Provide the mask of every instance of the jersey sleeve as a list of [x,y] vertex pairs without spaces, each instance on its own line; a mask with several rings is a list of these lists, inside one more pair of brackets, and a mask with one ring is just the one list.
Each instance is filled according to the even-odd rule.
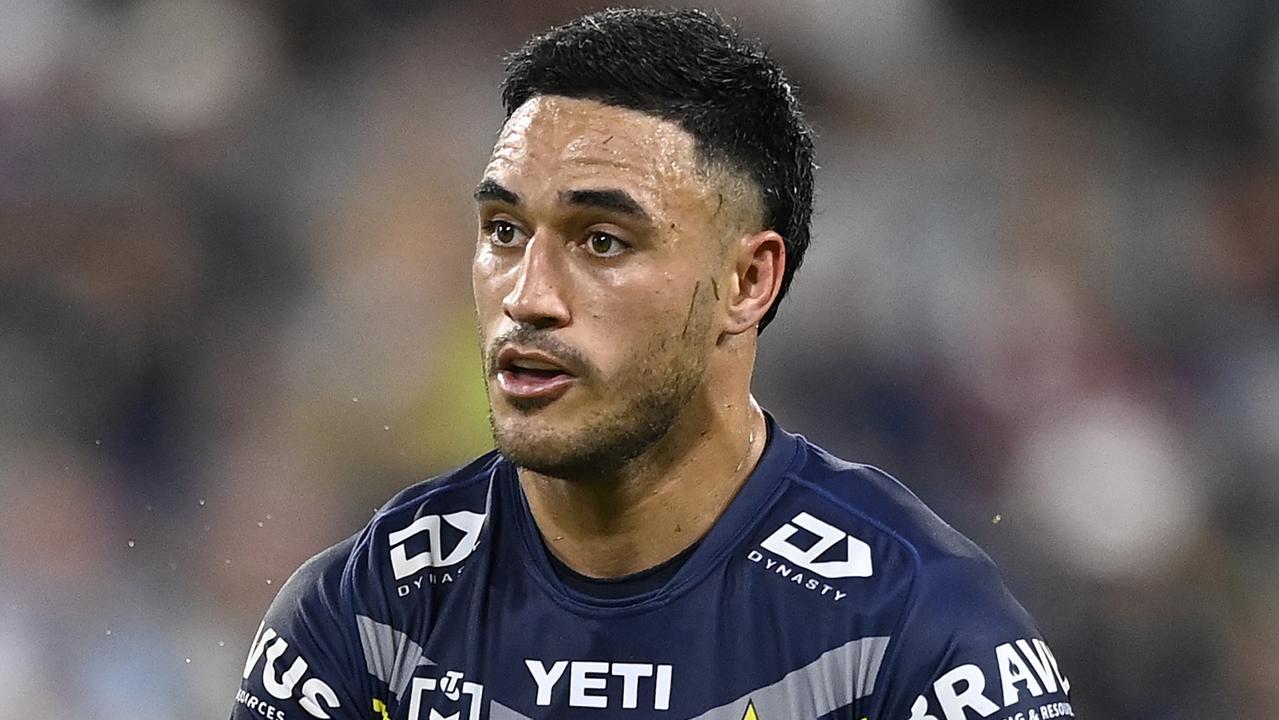
[[269,608],[250,645],[240,685],[231,713],[231,720],[340,720],[369,717],[372,708],[368,699],[366,666],[355,628],[355,621],[343,590],[344,571],[355,543],[354,536],[306,561],[283,586]]
[[948,558],[921,575],[886,656],[871,720],[1046,720],[1075,717],[1070,701],[1070,683],[1027,612],[1012,596],[989,559]]

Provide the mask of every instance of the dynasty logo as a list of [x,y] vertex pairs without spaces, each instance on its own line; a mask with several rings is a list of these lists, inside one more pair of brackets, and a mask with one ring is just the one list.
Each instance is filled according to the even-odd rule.
[[[792,521],[784,524],[761,543],[760,547],[802,568],[831,579],[855,577],[868,577],[872,575],[871,551],[868,544],[805,512],[801,512],[794,517]],[[792,542],[792,538],[800,534],[801,529],[816,538],[805,549]],[[833,558],[823,561],[819,560],[824,554],[836,547]],[[845,545],[841,558],[838,547],[842,541]]]
[[[389,534],[391,567],[396,580],[401,581],[429,570],[425,577],[415,578],[411,585],[407,583],[399,585],[397,592],[401,597],[409,594],[414,586],[420,589],[424,579],[430,584],[450,583],[463,571],[461,567],[454,568],[472,554],[478,546],[486,514],[464,510],[440,515],[429,515],[418,518],[406,527]],[[453,568],[440,574],[432,571],[442,568]]]
[[827,597],[837,602],[847,596],[846,592],[825,581],[857,577],[870,577],[873,573],[871,549],[867,543],[806,512],[800,512],[790,521],[784,524],[761,542],[758,549],[751,549],[746,556],[748,560],[808,591]]

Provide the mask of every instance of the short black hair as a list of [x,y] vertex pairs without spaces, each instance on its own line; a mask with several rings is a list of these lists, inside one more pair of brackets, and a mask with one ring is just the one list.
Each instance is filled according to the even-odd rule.
[[758,187],[764,211],[764,229],[776,230],[784,238],[787,260],[778,297],[759,323],[760,331],[773,319],[809,244],[813,197],[814,153],[812,131],[803,116],[789,80],[756,40],[744,38],[727,23],[700,10],[612,9],[586,15],[533,38],[508,57],[501,94],[507,119],[532,96],[551,95],[594,100],[610,105],[638,110],[678,124],[693,137],[704,161],[722,163],[749,176]]

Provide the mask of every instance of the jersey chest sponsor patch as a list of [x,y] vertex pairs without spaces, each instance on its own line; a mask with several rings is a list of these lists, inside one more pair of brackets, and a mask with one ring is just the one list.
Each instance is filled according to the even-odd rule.
[[[868,637],[844,643],[797,667],[777,667],[755,683],[741,682],[743,672],[669,660],[648,660],[630,655],[619,658],[597,655],[593,657],[520,656],[511,646],[481,662],[481,669],[464,672],[427,657],[424,648],[390,626],[360,617],[361,639],[370,673],[387,685],[392,695],[378,699],[379,708],[396,708],[393,720],[535,720],[564,717],[634,718],[668,717],[672,720],[731,720],[781,718],[797,719],[821,717],[872,693],[890,638]],[[713,695],[733,698],[707,710],[705,700]],[[760,662],[742,659],[748,672],[759,668]],[[728,678],[738,678],[733,691]]]

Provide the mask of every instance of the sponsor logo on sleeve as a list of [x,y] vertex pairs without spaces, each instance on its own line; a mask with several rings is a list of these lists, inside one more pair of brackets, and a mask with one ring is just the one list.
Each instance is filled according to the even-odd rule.
[[463,510],[441,515],[428,515],[416,519],[405,528],[389,533],[391,567],[397,582],[412,578],[410,582],[398,584],[397,593],[402,598],[425,583],[433,585],[451,583],[464,572],[461,563],[479,547],[481,533],[486,517],[484,513]]
[[827,580],[870,577],[873,573],[871,549],[867,543],[806,512],[801,512],[762,541],[758,548],[748,551],[747,559],[804,589],[836,601],[842,600],[847,594],[828,583]]
[[[299,706],[312,716],[321,720],[330,720],[330,711],[340,708],[340,703],[331,686],[309,672],[310,665],[299,653],[290,650],[289,642],[263,623],[256,634],[243,670],[243,679],[248,680],[262,660],[261,675],[262,687],[276,700],[297,700]],[[257,697],[245,689],[237,694],[237,701],[271,720],[278,720],[284,718],[284,712],[277,709],[267,700]]]
[[[869,545],[837,528],[805,512],[801,512],[790,522],[784,524],[761,543],[760,547],[800,567],[827,578],[836,579],[854,577],[870,577],[872,573],[871,552]],[[808,541],[806,548],[794,544],[793,539],[798,535],[815,537]],[[819,559],[832,550],[830,559],[824,560]]]
[[[1069,692],[1070,683],[1060,670],[1056,658],[1043,640],[1036,638],[1001,644],[993,650],[999,675],[997,683],[989,683],[985,672],[976,664],[963,664],[944,673],[933,683],[930,693],[918,697],[912,706],[908,720],[968,720],[973,717],[987,718],[1024,704],[1030,705],[1019,712],[1002,716],[999,720],[1046,720],[1075,717],[1071,705],[1058,699]],[[1056,700],[1035,702],[1038,698],[1059,693]]]

